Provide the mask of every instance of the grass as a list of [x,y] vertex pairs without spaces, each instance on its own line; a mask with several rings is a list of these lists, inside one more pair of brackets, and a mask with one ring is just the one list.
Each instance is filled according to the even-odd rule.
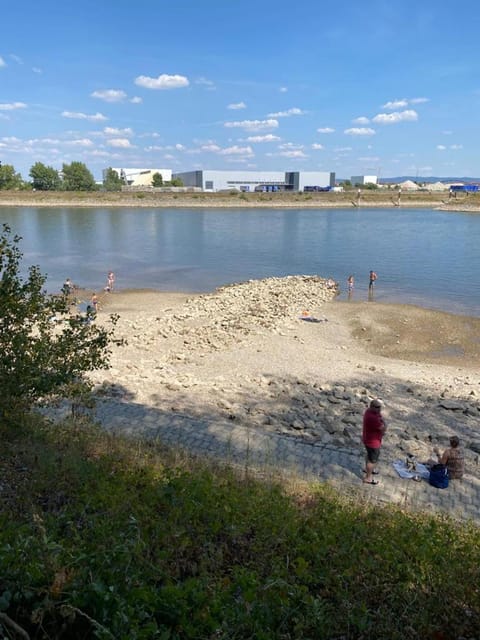
[[250,475],[174,454],[160,445],[116,439],[87,424],[48,426],[33,418],[13,430],[2,427],[0,538],[0,636],[3,624],[4,637],[60,638],[143,639],[334,639],[477,638],[480,634],[480,529],[443,518],[407,514],[396,508],[374,508],[350,502],[325,486],[285,485],[251,479]]

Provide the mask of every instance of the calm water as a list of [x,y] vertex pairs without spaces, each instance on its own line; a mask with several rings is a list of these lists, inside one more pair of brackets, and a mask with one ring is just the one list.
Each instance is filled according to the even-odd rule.
[[354,273],[356,281],[354,299],[366,300],[369,269],[375,270],[379,277],[374,298],[383,302],[405,302],[467,314],[480,316],[480,216],[424,210],[369,209],[323,210],[195,210],[23,208],[0,208],[0,221],[8,223],[23,239],[21,247],[27,264],[38,264],[48,276],[47,286],[50,291],[58,290],[66,277],[71,277],[76,284],[93,289],[101,289],[105,284],[107,270],[115,270],[118,288],[150,288],[180,291],[209,291],[220,285],[255,278],[293,274],[318,274],[338,280],[343,288],[349,274]]

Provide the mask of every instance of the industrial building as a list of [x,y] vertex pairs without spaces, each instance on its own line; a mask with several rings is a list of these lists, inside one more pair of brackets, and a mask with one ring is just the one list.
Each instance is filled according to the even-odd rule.
[[201,188],[204,192],[214,192],[236,190],[244,192],[265,191],[302,191],[327,189],[335,186],[335,173],[327,172],[301,171],[295,172],[273,171],[256,171],[240,170],[232,171],[199,170],[195,171],[175,173],[172,177],[181,179],[184,186]]
[[[169,182],[172,178],[172,173],[171,169],[150,169],[128,168],[111,168],[117,173],[119,177],[123,179],[126,185],[131,186],[151,186],[153,177],[154,174],[159,173],[162,177],[164,182]],[[108,169],[103,169],[103,176],[104,180]]]

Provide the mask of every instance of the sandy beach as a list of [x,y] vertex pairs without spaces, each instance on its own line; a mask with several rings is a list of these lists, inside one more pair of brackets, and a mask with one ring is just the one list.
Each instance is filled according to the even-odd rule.
[[[477,361],[480,354],[480,320],[407,305],[391,305],[372,302],[339,302],[320,277],[294,276],[231,285],[206,295],[190,295],[149,291],[117,291],[103,296],[98,322],[112,313],[119,313],[117,337],[125,339],[127,345],[114,347],[110,370],[97,372],[93,377],[103,402],[116,402],[118,408],[130,404],[188,419],[189,426],[223,424],[227,430],[242,427],[299,441],[359,453],[362,416],[370,397],[382,397],[389,426],[383,453],[385,460],[404,459],[409,452],[421,460],[430,457],[434,446],[447,447],[449,435],[458,434],[465,446],[467,474],[472,487],[480,488],[479,458],[480,374]],[[135,435],[138,425],[129,424],[128,431]]]

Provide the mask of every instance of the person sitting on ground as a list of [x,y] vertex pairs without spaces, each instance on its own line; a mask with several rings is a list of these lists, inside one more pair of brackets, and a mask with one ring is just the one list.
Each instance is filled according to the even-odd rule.
[[452,436],[450,439],[450,447],[448,448],[441,454],[437,447],[433,450],[437,454],[439,462],[447,467],[449,479],[462,479],[464,472],[464,453],[462,447],[460,447],[460,439],[456,436]]

